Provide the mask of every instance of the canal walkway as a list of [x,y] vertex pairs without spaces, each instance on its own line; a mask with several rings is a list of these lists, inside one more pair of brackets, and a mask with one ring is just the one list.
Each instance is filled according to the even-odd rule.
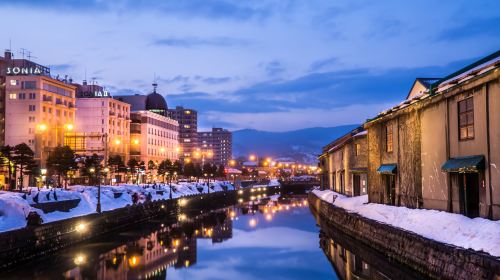
[[[75,185],[67,189],[29,188],[28,192],[24,193],[0,191],[0,232],[22,228],[27,225],[27,218],[30,212],[37,213],[41,218],[43,223],[47,223],[91,214],[96,212],[98,192],[98,187]],[[146,201],[156,201],[188,196],[235,189],[231,183],[224,181],[210,182],[210,190],[208,184],[195,182],[191,183],[153,184],[106,186],[100,186],[102,211],[109,211],[125,207],[128,205],[144,203]]]

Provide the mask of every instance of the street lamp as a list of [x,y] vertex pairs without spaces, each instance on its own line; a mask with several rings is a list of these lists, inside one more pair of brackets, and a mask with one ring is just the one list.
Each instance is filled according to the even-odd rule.
[[250,161],[255,161],[256,160],[256,156],[254,155],[250,155],[249,158]]
[[[99,175],[96,175],[96,179],[98,180],[98,186],[97,184],[98,191],[97,198],[96,211],[97,213],[101,213],[101,197],[100,180]],[[89,172],[91,175],[91,179],[94,175],[95,172],[96,174],[96,170],[94,167],[90,167],[92,168],[89,168]]]

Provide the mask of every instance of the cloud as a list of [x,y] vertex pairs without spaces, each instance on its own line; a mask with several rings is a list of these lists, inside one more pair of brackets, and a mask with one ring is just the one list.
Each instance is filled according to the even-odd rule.
[[484,36],[491,36],[500,37],[500,17],[492,17],[490,18],[486,18],[476,19],[464,21],[460,21],[460,25],[446,29],[437,36],[438,40],[443,41],[455,41],[469,38],[473,37]]
[[232,78],[230,77],[205,77],[207,78],[203,78],[202,81],[207,84],[219,84],[226,83],[232,80]]
[[202,249],[209,250],[237,249],[246,248],[257,248],[280,249],[284,250],[287,252],[294,252],[298,251],[309,252],[317,250],[317,244],[314,243],[318,236],[317,232],[309,232],[286,227],[272,227],[268,228],[264,228],[251,231],[248,231],[233,229],[233,237],[225,242],[216,246],[208,245]]
[[185,48],[189,48],[205,46],[221,47],[240,46],[244,46],[250,44],[246,40],[238,39],[239,38],[223,37],[202,38],[198,37],[167,37],[169,38],[158,39],[153,41],[153,45],[160,46],[176,47]]
[[62,64],[53,64],[46,66],[48,67],[52,70],[51,71],[63,72],[67,72],[75,67],[75,65],[71,63],[64,63]]
[[337,57],[332,57],[325,59],[316,61],[312,63],[310,67],[310,71],[313,72],[325,69],[325,68],[329,68],[338,64],[339,60]]
[[269,77],[274,77],[279,75],[285,72],[285,68],[283,64],[279,61],[278,60],[274,60],[266,64],[264,64],[264,68],[266,72]]
[[167,15],[181,17],[187,16],[214,19],[226,19],[244,21],[254,19],[265,19],[270,15],[269,11],[270,7],[249,2],[224,0],[206,0],[172,1],[140,0],[105,1],[97,0],[17,0],[11,2],[1,1],[0,5],[7,6],[19,6],[49,10],[63,10],[76,13],[85,12],[99,13],[110,12],[124,13],[133,11],[134,13],[139,12],[151,11],[160,12]]

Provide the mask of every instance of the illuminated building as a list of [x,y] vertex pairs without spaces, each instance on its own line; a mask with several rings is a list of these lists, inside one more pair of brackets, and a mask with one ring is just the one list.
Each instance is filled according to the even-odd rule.
[[181,150],[180,155],[181,159],[188,158],[192,158],[194,155],[194,153],[198,147],[197,118],[197,111],[192,109],[185,108],[178,105],[175,109],[169,109],[168,114],[171,118],[177,120],[179,124],[179,141]]
[[55,79],[50,76],[50,69],[25,59],[12,59],[10,52],[6,52],[5,66],[5,144],[13,146],[22,143],[26,143],[34,150],[36,159],[44,166],[47,155],[54,147],[64,144],[64,134],[73,130],[75,119],[75,86],[71,85],[71,80],[63,80]]
[[88,84],[85,80],[82,84],[74,84],[77,88],[76,95],[77,97],[76,102],[78,110],[76,112],[75,133],[68,133],[65,139],[66,144],[72,148],[77,154],[91,155],[95,153],[102,156],[107,159],[109,156],[120,155],[125,162],[129,160],[130,142],[130,105],[112,98],[109,93],[101,86],[94,84]]
[[198,132],[199,147],[203,153],[203,151],[212,151],[213,157],[209,161],[214,164],[219,165],[229,166],[229,163],[232,157],[232,133],[226,129],[220,128],[212,128],[212,131],[202,132]]

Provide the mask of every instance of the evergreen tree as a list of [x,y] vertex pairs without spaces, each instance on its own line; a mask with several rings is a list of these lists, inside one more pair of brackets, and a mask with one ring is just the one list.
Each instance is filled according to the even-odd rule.
[[34,165],[35,161],[34,160],[34,153],[28,145],[24,143],[22,143],[15,146],[13,152],[14,155],[12,160],[19,169],[20,177],[20,188],[22,188],[24,181],[24,176],[28,171],[29,167]]
[[179,160],[176,160],[173,164],[173,169],[175,173],[176,171],[178,175],[182,175],[184,174],[182,165],[181,164]]
[[8,172],[8,179],[9,189],[12,190],[14,189],[16,179],[15,178],[15,173],[14,175],[14,179],[12,178],[13,176],[13,164],[14,166],[13,159],[13,152],[14,148],[8,145],[0,147],[0,151],[2,159],[1,164],[7,168]]
[[222,178],[226,176],[225,169],[224,165],[221,164],[218,168],[216,174],[217,172],[217,177]]
[[[83,176],[86,176],[90,178],[89,182],[91,185],[97,183],[97,179],[103,167],[102,164],[102,158],[96,154],[91,155],[93,156],[85,157],[83,168],[82,166],[80,170],[80,171]],[[90,171],[93,169],[93,172]]]
[[63,176],[66,183],[67,181],[67,173],[71,170],[76,169],[77,165],[75,159],[75,154],[73,150],[68,146],[58,146],[50,153],[47,159],[47,165],[48,169],[57,174],[58,178],[58,186],[62,185],[61,184],[61,176]]

